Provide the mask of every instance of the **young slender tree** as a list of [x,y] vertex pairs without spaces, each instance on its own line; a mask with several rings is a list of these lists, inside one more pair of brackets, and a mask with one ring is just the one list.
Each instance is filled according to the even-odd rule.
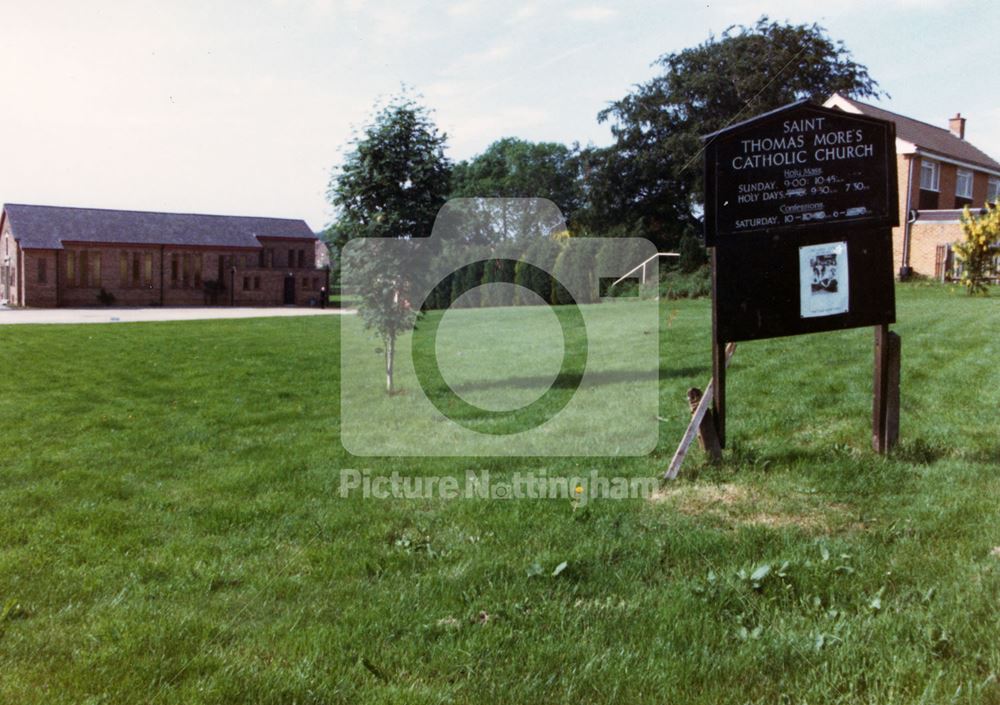
[[383,341],[387,394],[394,391],[394,359],[397,337],[412,328],[420,312],[420,302],[413,300],[421,268],[413,264],[422,256],[427,256],[433,241],[423,241],[431,232],[437,212],[445,202],[449,189],[451,164],[445,155],[446,135],[438,131],[427,109],[405,95],[400,95],[376,112],[369,125],[353,140],[344,164],[331,179],[328,196],[336,211],[336,220],[331,229],[334,241],[342,245],[356,238],[390,238],[408,241],[413,246],[406,257],[381,252],[376,258],[348,250],[344,260],[344,270],[351,269],[358,299],[359,313],[366,326]]

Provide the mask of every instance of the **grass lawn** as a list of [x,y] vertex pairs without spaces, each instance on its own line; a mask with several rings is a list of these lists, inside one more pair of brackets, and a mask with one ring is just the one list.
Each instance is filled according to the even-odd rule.
[[[710,468],[696,450],[676,480],[651,500],[595,501],[582,508],[567,500],[377,500],[337,494],[340,469],[463,477],[466,471],[580,473],[646,476],[663,472],[689,417],[683,392],[708,379],[708,300],[664,301],[662,307],[659,441],[653,454],[630,458],[357,458],[345,453],[339,439],[340,333],[330,317],[66,326],[17,326],[0,331],[0,508],[0,703],[825,703],[1000,703],[1000,298],[972,299],[938,286],[900,286],[897,325],[903,348],[902,444],[892,458],[880,458],[870,450],[871,329],[740,344],[729,373],[729,444],[724,465]],[[342,345],[374,347],[349,325]],[[627,316],[628,305],[604,305],[599,315]]]

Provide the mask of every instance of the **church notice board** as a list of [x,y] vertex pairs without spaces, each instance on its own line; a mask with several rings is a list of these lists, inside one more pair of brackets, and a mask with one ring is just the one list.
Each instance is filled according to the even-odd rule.
[[893,323],[895,319],[891,228],[899,224],[894,123],[800,101],[705,136],[705,243],[713,249],[713,300],[716,342],[732,342]]

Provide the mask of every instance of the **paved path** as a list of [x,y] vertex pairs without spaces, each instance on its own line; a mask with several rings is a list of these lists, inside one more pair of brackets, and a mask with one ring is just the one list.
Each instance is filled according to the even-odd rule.
[[347,309],[287,307],[152,307],[146,308],[21,309],[0,308],[0,324],[60,324],[194,320],[331,315],[354,314],[355,310]]

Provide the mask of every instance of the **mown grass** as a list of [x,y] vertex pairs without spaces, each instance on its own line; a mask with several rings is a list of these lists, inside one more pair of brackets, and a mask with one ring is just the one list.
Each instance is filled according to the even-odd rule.
[[[21,327],[0,331],[0,428],[0,703],[551,703],[1000,702],[1000,543],[999,300],[967,298],[937,287],[900,287],[897,326],[903,341],[902,443],[892,458],[870,452],[870,329],[744,344],[738,348],[729,377],[729,449],[722,467],[707,466],[697,450],[678,479],[651,501],[595,501],[582,508],[567,500],[370,500],[338,496],[339,471],[344,467],[418,475],[545,470],[554,475],[591,471],[637,477],[662,472],[687,421],[684,391],[708,377],[708,300],[662,303],[659,444],[649,457],[605,459],[369,459],[347,456],[339,443],[340,334],[327,318]],[[342,345],[373,345],[350,327]]]

